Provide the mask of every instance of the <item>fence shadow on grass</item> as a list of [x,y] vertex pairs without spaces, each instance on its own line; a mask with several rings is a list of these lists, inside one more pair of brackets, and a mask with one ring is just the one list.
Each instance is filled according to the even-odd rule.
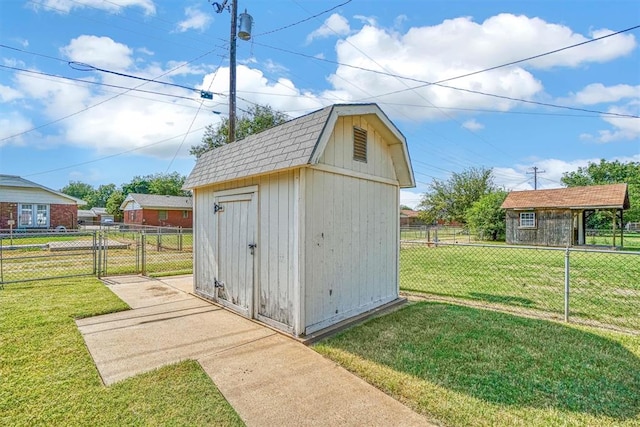
[[327,346],[339,349],[414,377],[493,404],[523,408],[560,410],[624,420],[636,417],[640,412],[637,395],[640,388],[640,359],[617,342],[596,334],[550,321],[519,317],[506,313],[433,302],[420,302],[353,328],[322,343]]

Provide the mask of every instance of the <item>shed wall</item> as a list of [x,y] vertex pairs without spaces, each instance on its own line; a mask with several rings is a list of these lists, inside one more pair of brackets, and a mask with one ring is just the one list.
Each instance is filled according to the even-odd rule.
[[[323,154],[318,163],[343,169],[349,171],[393,180],[397,180],[395,171],[388,145],[380,133],[362,116],[341,116],[337,121]],[[367,131],[367,162],[353,160],[353,130],[354,126]]]
[[523,228],[519,227],[519,223],[520,211],[507,210],[506,217],[506,242],[510,244],[518,244],[542,246],[566,246],[572,244],[572,214],[570,210],[552,209],[545,210],[535,210],[536,216],[536,228]]
[[398,237],[399,217],[398,202],[399,190],[398,186],[309,168],[304,171],[304,239],[303,282],[305,286],[304,297],[306,334],[308,334],[398,298]]
[[258,212],[256,262],[257,269],[255,273],[257,294],[256,299],[255,314],[264,316],[276,322],[293,327],[297,316],[297,309],[294,303],[294,265],[297,259],[296,243],[294,234],[298,228],[295,217],[298,171],[285,172],[248,179],[243,179],[194,190],[194,244],[198,249],[194,254],[194,275],[196,288],[209,295],[214,296],[214,278],[217,270],[213,216],[214,194],[219,191],[258,185]]

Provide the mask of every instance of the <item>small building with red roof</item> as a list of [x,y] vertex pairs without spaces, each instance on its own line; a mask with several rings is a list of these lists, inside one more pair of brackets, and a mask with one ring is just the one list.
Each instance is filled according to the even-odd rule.
[[585,224],[588,217],[596,211],[608,211],[612,213],[612,227],[615,247],[618,233],[622,244],[622,236],[623,212],[630,207],[627,184],[618,184],[600,185],[541,190],[517,191],[509,193],[501,207],[506,210],[506,243],[511,244],[550,246],[565,246],[584,245],[586,232]]

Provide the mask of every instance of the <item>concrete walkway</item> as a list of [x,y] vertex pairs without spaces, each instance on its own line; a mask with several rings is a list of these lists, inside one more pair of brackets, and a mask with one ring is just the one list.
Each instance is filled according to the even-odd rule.
[[295,340],[192,295],[192,276],[184,276],[158,279],[150,279],[137,276],[108,278],[108,287],[131,306],[133,310],[78,320],[77,323],[105,384],[109,385],[129,377],[186,359],[196,359],[248,426],[316,425],[391,426],[431,426],[426,419],[316,352]]

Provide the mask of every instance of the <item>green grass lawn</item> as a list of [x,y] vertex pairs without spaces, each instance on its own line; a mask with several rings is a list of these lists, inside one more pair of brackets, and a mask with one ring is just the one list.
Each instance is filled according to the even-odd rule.
[[104,426],[145,425],[242,425],[241,420],[197,363],[189,361],[167,367],[106,387],[102,382],[73,319],[123,310],[129,308],[95,278],[74,278],[16,284],[8,284],[0,293],[0,426],[62,425]]
[[[429,247],[422,245],[403,245],[400,254],[400,286],[402,291],[423,293],[429,295],[470,302],[503,309],[542,313],[561,318],[564,312],[564,273],[565,251],[553,250],[483,246],[443,245]],[[640,254],[622,254],[614,252],[597,252],[571,251],[570,256],[570,318],[576,321],[591,322],[608,326],[640,330]]]
[[640,337],[535,319],[519,317],[500,312],[432,302],[421,302],[355,327],[315,345],[315,349],[430,419],[452,426],[640,426]]

